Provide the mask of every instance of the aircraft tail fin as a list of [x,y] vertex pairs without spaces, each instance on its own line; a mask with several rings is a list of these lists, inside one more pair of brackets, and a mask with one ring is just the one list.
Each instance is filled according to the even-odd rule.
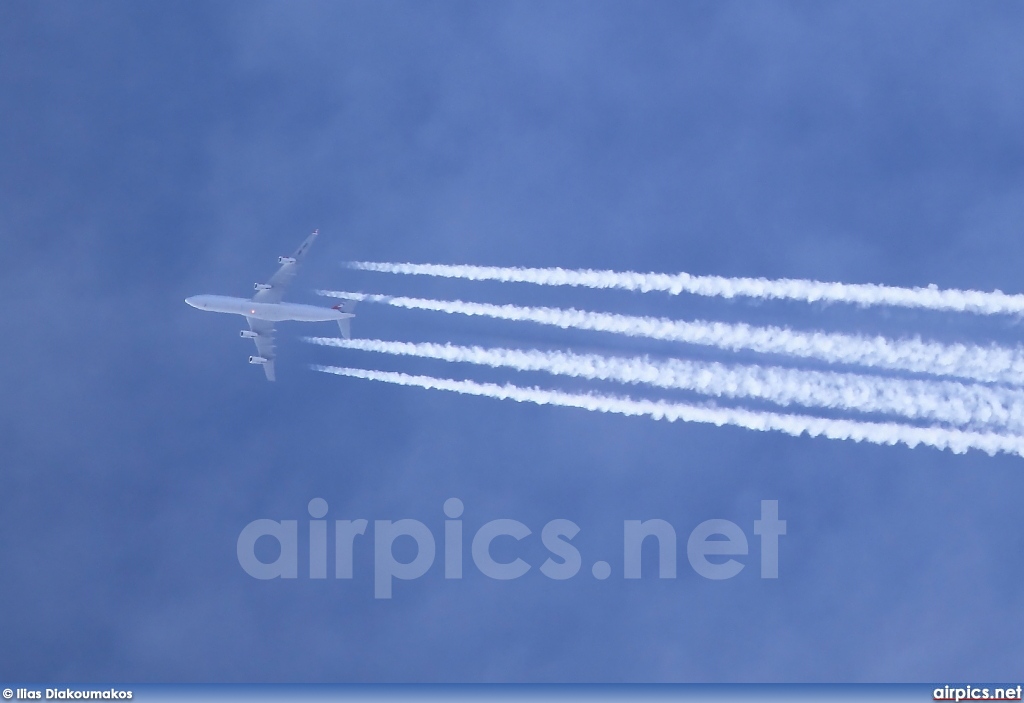
[[343,338],[347,339],[351,339],[351,317],[355,315],[353,313],[357,300],[347,299],[332,308],[344,313],[348,313],[350,316],[337,321]]

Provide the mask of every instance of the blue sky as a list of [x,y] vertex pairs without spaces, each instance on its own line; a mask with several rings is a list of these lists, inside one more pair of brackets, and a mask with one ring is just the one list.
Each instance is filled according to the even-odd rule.
[[[394,278],[344,270],[347,259],[652,270],[1020,291],[1024,212],[1024,10],[1008,3],[884,2],[91,3],[11,2],[0,4],[0,233],[4,245],[5,363],[0,366],[0,630],[0,677],[53,681],[860,681],[1001,679],[1019,672],[1024,564],[1021,458],[854,444],[521,405],[322,376],[305,368],[315,361],[491,380],[507,375],[309,347],[301,325],[281,325],[277,384],[265,384],[232,320],[188,308],[182,298],[199,293],[245,294],[315,226],[323,232],[290,298],[313,303],[319,287],[598,309],[1017,344],[1019,323],[914,312],[717,301]],[[493,582],[470,569],[462,581],[445,581],[439,564],[386,601],[373,599],[371,552],[358,553],[353,581],[252,580],[234,559],[237,535],[252,519],[304,519],[310,498],[327,499],[330,519],[419,519],[441,535],[446,498],[462,499],[467,532],[492,518],[517,518],[535,531],[555,517],[579,523],[584,570],[565,583],[532,572],[515,581]],[[704,581],[681,560],[678,579],[622,580],[621,521],[661,517],[684,536],[703,519],[729,518],[750,533],[762,499],[777,499],[787,525],[777,582],[757,579],[756,561],[729,582]],[[705,351],[363,306],[354,322],[359,336],[703,356]],[[588,567],[597,558],[612,563],[613,578],[595,581]],[[536,533],[521,554],[543,560]]]

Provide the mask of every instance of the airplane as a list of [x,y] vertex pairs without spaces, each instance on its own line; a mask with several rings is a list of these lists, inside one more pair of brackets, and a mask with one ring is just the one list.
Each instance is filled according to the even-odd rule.
[[194,308],[209,311],[242,315],[246,317],[250,329],[240,331],[240,337],[251,339],[255,342],[257,353],[249,357],[249,363],[261,365],[268,381],[275,381],[274,358],[274,322],[289,320],[304,321],[337,321],[343,338],[351,338],[350,322],[356,301],[347,300],[331,308],[295,303],[282,302],[283,295],[288,285],[296,275],[301,261],[319,233],[318,228],[303,242],[291,257],[278,256],[279,270],[265,283],[255,283],[256,294],[250,299],[218,295],[199,295],[186,298],[185,302]]

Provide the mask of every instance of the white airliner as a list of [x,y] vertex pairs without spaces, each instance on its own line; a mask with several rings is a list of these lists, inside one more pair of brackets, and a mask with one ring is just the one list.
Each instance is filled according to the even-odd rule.
[[299,264],[320,231],[315,230],[290,257],[279,256],[280,269],[265,283],[255,283],[256,292],[252,299],[217,295],[198,295],[184,299],[188,305],[203,310],[246,316],[250,330],[241,330],[240,337],[252,339],[256,343],[257,354],[249,357],[249,363],[262,365],[268,381],[275,381],[274,358],[274,322],[289,320],[304,321],[337,321],[343,337],[350,338],[350,321],[355,301],[347,300],[331,308],[302,304],[281,302],[285,290],[298,271]]

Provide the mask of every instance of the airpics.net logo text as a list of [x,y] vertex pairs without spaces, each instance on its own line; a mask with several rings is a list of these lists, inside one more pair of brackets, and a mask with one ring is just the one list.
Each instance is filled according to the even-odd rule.
[[[395,580],[414,580],[426,574],[434,564],[438,545],[434,535],[426,524],[415,519],[373,520],[373,570],[375,599],[391,599]],[[237,559],[243,570],[257,580],[299,578],[299,520],[256,519],[244,527],[237,539]],[[686,557],[695,574],[715,581],[733,578],[745,568],[750,549],[748,535],[740,525],[727,519],[709,519],[695,526],[686,539]],[[643,545],[649,538],[657,543],[658,573],[661,579],[677,578],[677,532],[671,523],[661,519],[623,520],[623,578],[641,579]],[[521,521],[505,518],[482,523],[469,540],[472,564],[483,575],[500,581],[521,578],[534,567],[521,557],[500,561],[492,555],[492,545],[499,537],[519,542],[533,535],[533,531]],[[583,564],[582,554],[572,541],[581,530],[572,520],[556,519],[547,522],[540,531],[540,541],[550,555],[537,567],[541,574],[553,580],[567,580],[579,574]],[[786,534],[786,521],[779,519],[778,500],[762,500],[759,518],[752,520],[752,534],[759,542],[761,579],[778,579],[780,538]],[[454,497],[444,502],[443,567],[445,579],[463,578],[465,545],[462,501]],[[308,503],[309,579],[327,579],[329,567],[327,501],[316,497]],[[352,580],[357,539],[367,540],[368,519],[339,519],[333,521],[333,578]],[[257,555],[257,542],[265,538],[277,543],[279,550],[274,561],[262,561]],[[395,554],[395,544],[401,537],[413,540],[416,552],[409,561],[400,561]],[[596,560],[590,569],[594,579],[605,580],[613,573],[610,563]]]

